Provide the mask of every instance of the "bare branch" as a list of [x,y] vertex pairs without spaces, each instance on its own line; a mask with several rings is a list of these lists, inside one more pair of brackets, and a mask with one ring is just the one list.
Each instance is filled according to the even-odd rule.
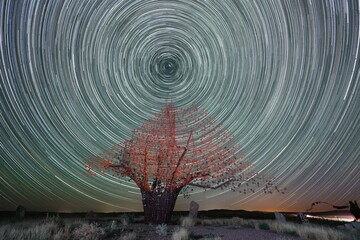
[[187,185],[201,188],[211,189],[215,189],[213,190],[220,188],[225,185],[231,182],[236,181],[236,179],[234,178],[232,179],[230,179],[216,186],[209,185],[205,185],[194,183],[190,183]]
[[187,143],[185,148],[184,146],[184,150],[181,156],[178,161],[176,166],[172,175],[172,177],[170,181],[170,186],[172,185],[175,177],[175,175],[177,172],[181,162],[185,155],[188,149],[188,147],[190,140],[192,136],[193,130],[191,130],[191,131],[188,138]]

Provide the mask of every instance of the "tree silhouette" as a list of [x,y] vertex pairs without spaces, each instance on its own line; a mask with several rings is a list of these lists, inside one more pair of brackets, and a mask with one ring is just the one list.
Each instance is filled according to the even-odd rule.
[[182,109],[176,108],[171,104],[167,104],[163,110],[147,120],[140,128],[132,131],[132,138],[99,155],[90,158],[84,165],[89,175],[96,175],[96,171],[103,174],[110,172],[120,177],[127,177],[134,181],[141,191],[145,218],[145,222],[156,224],[169,222],[178,196],[181,191],[187,194],[184,190],[190,186],[208,189],[229,188],[234,191],[241,188],[241,193],[255,192],[255,188],[263,184],[265,193],[271,193],[273,189],[279,191],[277,187],[272,185],[272,180],[266,180],[265,176],[254,172],[252,163],[244,163],[239,145],[234,144],[234,135],[221,127],[206,111],[202,111],[195,106]]

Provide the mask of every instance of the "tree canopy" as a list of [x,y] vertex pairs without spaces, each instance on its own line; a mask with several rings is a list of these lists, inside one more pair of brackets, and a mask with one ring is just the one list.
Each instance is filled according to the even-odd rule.
[[273,185],[271,180],[266,180],[263,174],[254,172],[252,163],[246,163],[241,152],[240,146],[234,143],[234,135],[220,125],[205,111],[193,106],[189,108],[177,108],[172,104],[167,104],[166,107],[149,119],[137,129],[133,129],[131,138],[96,156],[90,158],[85,164],[88,174],[96,175],[96,170],[103,174],[107,172],[123,177],[127,177],[134,181],[141,190],[161,192],[167,189],[180,189],[187,185],[191,186],[214,189],[221,187],[230,187],[234,191],[240,187],[242,183],[246,184],[246,190],[253,191],[254,187],[259,186],[261,181],[265,182],[264,187],[264,192],[270,192]]

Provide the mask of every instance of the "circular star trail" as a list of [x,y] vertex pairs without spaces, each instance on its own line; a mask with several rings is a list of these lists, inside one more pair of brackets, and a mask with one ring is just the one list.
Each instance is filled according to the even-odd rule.
[[[349,200],[360,200],[360,118],[359,1],[344,0],[314,1],[309,0],[253,1],[232,0],[224,1],[209,0],[199,1],[178,0],[60,1],[23,1],[5,0],[0,3],[0,210],[11,210],[21,203],[30,210],[45,211],[125,211],[142,210],[140,195],[135,183],[122,181],[112,176],[86,178],[82,161],[128,139],[131,135],[131,131],[170,102],[179,107],[186,107],[196,104],[210,113],[219,123],[234,133],[236,141],[241,145],[248,160],[253,160],[257,171],[275,176],[278,184],[288,189],[286,194],[264,195],[260,192],[244,195],[222,191],[197,192],[191,197],[200,203],[201,209],[221,208],[259,210],[304,211],[312,202],[320,200],[342,205]],[[177,209],[186,209],[189,200],[178,199]]]

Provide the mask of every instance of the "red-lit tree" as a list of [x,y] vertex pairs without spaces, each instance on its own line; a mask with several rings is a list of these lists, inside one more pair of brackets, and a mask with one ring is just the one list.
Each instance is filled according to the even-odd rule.
[[239,153],[241,148],[233,142],[234,136],[228,131],[221,128],[209,114],[194,107],[183,109],[177,109],[172,104],[168,104],[161,112],[150,118],[138,129],[133,130],[132,138],[97,156],[91,158],[84,163],[89,175],[96,175],[95,171],[102,173],[110,172],[121,177],[127,177],[134,181],[141,191],[145,218],[145,222],[155,224],[169,222],[178,196],[182,189],[186,186],[191,186],[212,189],[228,187],[235,191],[245,182],[243,192],[250,191],[255,192],[253,187],[260,186],[260,182],[264,183],[264,191],[269,193],[273,182],[266,180],[252,170],[252,164],[243,163],[243,158]]

